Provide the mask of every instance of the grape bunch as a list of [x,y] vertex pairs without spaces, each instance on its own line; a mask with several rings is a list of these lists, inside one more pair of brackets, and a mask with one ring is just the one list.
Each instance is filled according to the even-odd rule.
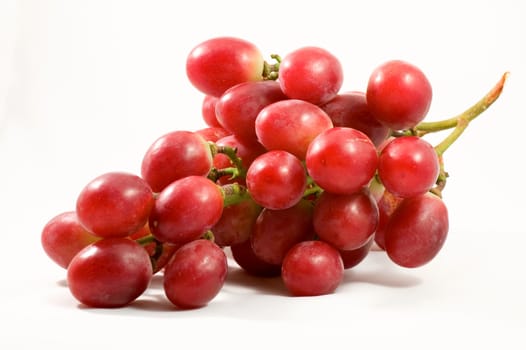
[[[345,271],[361,263],[373,247],[385,252],[392,262],[405,268],[415,268],[430,262],[442,249],[449,230],[448,212],[442,196],[448,175],[444,167],[443,154],[462,133],[471,121],[489,107],[501,94],[508,73],[479,101],[456,117],[437,121],[424,121],[431,104],[433,88],[424,73],[413,64],[399,60],[386,61],[373,71],[363,91],[342,92],[343,70],[339,59],[323,48],[311,46],[298,48],[283,57],[273,54],[267,62],[257,47],[249,41],[232,37],[216,37],[198,44],[187,55],[186,71],[189,81],[203,96],[199,114],[207,127],[199,130],[174,130],[162,135],[144,152],[139,174],[111,171],[98,176],[81,189],[73,210],[61,213],[47,222],[42,231],[41,243],[48,256],[67,271],[67,284],[74,298],[90,307],[112,308],[125,306],[141,296],[147,289],[154,274],[161,274],[166,298],[179,309],[202,308],[217,296],[228,277],[227,248],[237,265],[251,275],[262,277],[280,277],[291,296],[313,296],[333,293],[341,283]],[[423,136],[450,129],[441,142],[433,146]]]

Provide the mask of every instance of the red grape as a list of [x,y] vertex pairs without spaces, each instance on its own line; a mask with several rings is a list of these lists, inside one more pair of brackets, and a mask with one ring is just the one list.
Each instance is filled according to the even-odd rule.
[[363,133],[355,129],[343,127],[335,127],[322,133],[315,138],[310,145],[307,151],[306,158],[306,166],[309,174],[316,183],[326,191],[341,194],[351,194],[358,191],[370,181],[375,174],[378,160],[376,148],[370,139]]
[[154,192],[160,192],[173,181],[187,176],[194,175],[203,176],[207,175],[212,166],[212,154],[209,146],[203,137],[196,133],[188,131],[173,131],[158,138],[148,149],[142,160],[141,169],[142,176],[150,185]]
[[72,259],[67,271],[67,282],[72,295],[83,304],[91,307],[104,308],[122,307],[133,301],[141,295],[149,285],[152,274],[152,267],[148,253],[137,243],[127,238],[106,238],[98,241],[84,248]]
[[196,308],[204,306],[210,302],[219,292],[224,284],[227,274],[228,267],[226,255],[217,245],[210,241],[202,239],[199,239],[186,244],[177,250],[165,268],[163,285],[165,293],[170,302],[179,308],[183,309]]
[[79,222],[75,211],[68,211],[57,215],[47,222],[42,231],[41,236],[41,243],[44,250],[49,257],[56,263],[63,268],[67,268],[73,257],[82,249],[92,243],[100,239],[87,231]]
[[186,72],[189,79],[193,86],[205,94],[219,97],[229,88],[242,82],[262,80],[264,61],[260,51],[254,44],[242,39],[231,37],[217,37],[205,41],[199,44],[192,49],[187,58],[186,65]]
[[425,193],[430,190],[435,183],[438,177],[440,169],[438,157],[434,149],[428,142],[421,138],[416,136],[404,136],[393,139],[385,146],[379,155],[378,170],[379,177],[386,190],[397,196],[405,198]]
[[262,209],[255,201],[249,198],[236,204],[225,207],[220,219],[211,229],[213,233],[215,243],[220,246],[228,246],[244,242],[248,240],[252,231],[254,225],[258,216]]
[[246,181],[247,187],[254,200],[259,204],[264,207],[272,209],[284,209],[292,207],[302,199],[307,183],[307,179],[304,167],[299,159],[293,155],[285,151],[279,150],[275,150],[263,154],[254,160],[248,170],[246,176]]
[[232,256],[234,260],[243,270],[252,275],[260,277],[275,277],[281,275],[281,265],[270,264],[262,260],[254,253],[250,240],[233,245],[231,247]]
[[404,199],[393,213],[390,219],[385,232],[385,249],[390,259],[397,264],[404,267],[412,268],[421,266],[432,260],[438,253],[441,249],[446,239],[449,227],[448,214],[447,209],[443,201],[434,194],[429,192],[413,197]]
[[284,150],[303,160],[309,145],[314,138],[322,132],[333,127],[332,122],[327,114],[319,107],[311,103],[305,101],[294,99],[276,102],[263,108],[257,117],[255,123],[256,134],[259,141],[267,150]]
[[321,240],[328,242],[338,249],[343,250],[351,250],[356,249],[364,245],[373,235],[378,224],[378,209],[375,201],[368,193],[363,191],[348,195],[335,194],[327,192],[323,192],[317,201],[314,208],[313,223],[315,231]]
[[79,222],[91,233],[99,237],[125,237],[140,229],[147,221],[154,203],[154,198],[151,187],[141,178],[133,174],[121,172],[110,172],[101,175],[89,182],[81,191],[76,202],[76,211]]
[[202,102],[202,106],[201,110],[203,119],[208,126],[213,127],[222,127],[220,123],[218,122],[215,110],[218,99],[218,97],[207,95],[205,95]]
[[289,98],[305,100],[314,104],[321,104],[326,102],[333,98],[338,92],[343,82],[343,70],[340,62],[335,56],[326,50],[318,47],[302,47],[286,55],[280,63],[279,72],[279,82],[283,91]]
[[380,145],[389,135],[390,129],[374,118],[367,104],[366,100],[365,93],[361,92],[346,92],[338,95],[326,103],[320,106],[328,115],[331,119],[334,126],[341,127],[350,127],[361,131],[367,135],[376,146]]
[[282,260],[289,249],[295,244],[302,241],[312,239],[314,235],[312,224],[312,206],[310,202],[306,201],[302,201],[291,208],[280,210],[263,209],[256,221],[252,234],[250,238],[253,251],[258,258],[270,264],[277,265],[281,264]]
[[425,118],[430,106],[432,98],[432,88],[427,78],[421,70],[410,63],[398,60],[395,60],[386,62],[375,69],[369,78],[366,95],[367,103],[371,112],[377,120],[392,129],[397,130],[412,128]]
[[151,230],[153,234],[159,241],[177,244],[183,244],[199,238],[209,229],[218,222],[222,214],[224,198],[220,187],[211,181],[204,177],[196,176],[189,176],[175,181],[168,186],[160,193],[157,198],[149,220]]
[[236,85],[227,90],[219,99],[216,105],[216,113],[218,122],[227,130],[234,134],[241,140],[252,143],[257,141],[255,126],[255,121],[258,114],[263,108],[273,103],[287,98],[283,93],[279,85],[276,81],[259,81],[255,82],[247,82]]
[[329,244],[322,241],[305,241],[299,243],[292,247],[285,257],[282,266],[282,277],[285,285],[292,295],[299,296],[313,296],[329,294],[334,292],[341,282],[343,275],[343,264],[342,259],[338,250]]

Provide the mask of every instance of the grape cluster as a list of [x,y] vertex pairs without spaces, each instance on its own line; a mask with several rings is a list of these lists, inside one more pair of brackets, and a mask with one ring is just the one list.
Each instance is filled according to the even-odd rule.
[[[80,303],[93,307],[122,307],[144,294],[154,274],[162,274],[164,291],[168,300],[180,309],[204,307],[219,293],[227,278],[228,262],[225,250],[230,249],[234,261],[249,274],[262,277],[280,276],[291,295],[310,296],[333,293],[342,281],[344,270],[352,268],[364,260],[373,245],[384,251],[395,264],[410,268],[419,267],[431,261],[443,247],[449,228],[447,208],[441,196],[448,175],[444,169],[443,154],[473,119],[496,100],[502,89],[506,74],[484,98],[458,117],[435,122],[423,122],[432,101],[431,85],[422,71],[410,63],[398,60],[384,62],[373,71],[364,91],[342,92],[343,70],[340,61],[327,50],[317,47],[301,47],[284,56],[272,55],[270,64],[253,43],[235,37],[218,37],[199,43],[187,56],[186,69],[189,82],[204,95],[200,113],[207,126],[199,130],[175,130],[160,136],[146,151],[142,159],[140,175],[123,172],[107,172],[90,181],[79,193],[74,210],[58,214],[44,226],[41,236],[42,246],[50,258],[67,271],[67,284],[72,294]],[[427,133],[453,129],[443,141],[434,146],[423,138]]]

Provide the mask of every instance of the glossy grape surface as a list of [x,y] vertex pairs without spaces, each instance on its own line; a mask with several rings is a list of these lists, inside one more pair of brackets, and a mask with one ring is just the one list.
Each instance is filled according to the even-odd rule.
[[130,239],[124,238],[106,238],[98,241],[80,251],[71,261],[67,271],[67,282],[72,295],[81,303],[91,307],[104,308],[122,307],[130,303],[140,296],[146,289],[150,282],[152,274],[152,267],[149,256],[145,249]]
[[101,175],[92,180],[81,190],[76,202],[76,211],[79,222],[91,233],[99,237],[125,237],[140,229],[147,221],[154,203],[154,199],[152,189],[143,179],[136,175],[122,172],[109,172]]

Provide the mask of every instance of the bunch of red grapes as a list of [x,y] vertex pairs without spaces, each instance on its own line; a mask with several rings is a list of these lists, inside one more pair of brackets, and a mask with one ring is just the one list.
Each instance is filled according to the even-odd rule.
[[[81,303],[91,307],[120,307],[131,303],[146,291],[154,274],[162,274],[165,295],[178,309],[204,307],[219,293],[227,278],[228,269],[227,248],[236,264],[250,274],[263,277],[280,277],[292,296],[311,296],[333,293],[341,282],[344,272],[363,261],[373,246],[384,251],[394,263],[407,268],[419,267],[431,261],[443,247],[449,229],[447,208],[442,199],[446,178],[442,155],[473,119],[496,100],[502,89],[506,74],[485,97],[459,116],[436,122],[423,122],[432,101],[432,88],[424,73],[414,65],[398,60],[384,62],[373,71],[364,91],[341,92],[343,77],[342,65],[333,54],[319,47],[302,47],[283,56],[273,55],[268,63],[254,44],[238,38],[218,37],[201,43],[191,50],[186,60],[186,72],[191,84],[203,94],[201,114],[208,127],[196,131],[178,130],[166,133],[153,142],[143,156],[140,175],[123,172],[108,172],[92,180],[78,194],[75,210],[58,214],[44,226],[41,237],[42,246],[49,257],[67,271],[67,284],[73,296]],[[452,129],[444,141],[434,146],[423,138],[427,133]]]

